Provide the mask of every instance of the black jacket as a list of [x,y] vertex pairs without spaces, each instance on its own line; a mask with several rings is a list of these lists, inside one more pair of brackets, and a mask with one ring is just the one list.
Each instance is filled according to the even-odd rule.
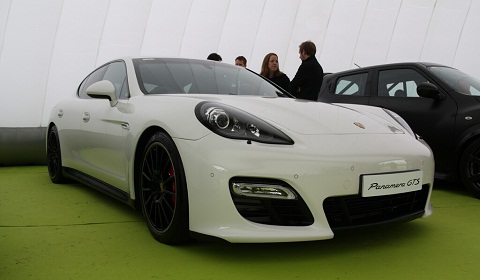
[[281,74],[281,75],[270,78],[271,81],[276,84],[282,88],[286,91],[289,91],[289,88],[290,80],[286,74],[284,73]]
[[323,78],[323,70],[316,57],[312,55],[302,62],[294,78],[290,83],[290,92],[295,96],[300,99],[317,100],[320,89],[322,84]]

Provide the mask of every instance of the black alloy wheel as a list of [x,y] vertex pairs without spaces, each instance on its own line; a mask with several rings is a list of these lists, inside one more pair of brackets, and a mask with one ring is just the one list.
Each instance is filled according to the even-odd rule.
[[158,132],[149,139],[142,154],[140,167],[137,176],[137,192],[140,205],[148,227],[154,238],[162,243],[169,244],[178,244],[188,242],[189,236],[188,199],[185,175],[179,153],[172,139],[166,134],[162,132]]
[[461,158],[460,165],[460,172],[463,183],[466,188],[476,197],[480,199],[480,139],[475,139],[472,143],[468,145],[463,154]]
[[60,143],[58,134],[58,130],[56,126],[52,126],[49,130],[47,138],[47,165],[50,178],[52,182],[57,184],[64,183],[66,179],[63,174],[62,160],[61,156]]

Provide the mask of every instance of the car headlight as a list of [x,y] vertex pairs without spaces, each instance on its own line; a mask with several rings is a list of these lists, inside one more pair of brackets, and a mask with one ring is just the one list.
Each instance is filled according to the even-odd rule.
[[399,124],[403,127],[406,131],[417,139],[419,139],[419,136],[413,132],[413,131],[406,121],[399,115],[396,113],[388,109],[383,108],[384,111],[389,115]]
[[195,113],[198,120],[206,127],[215,133],[226,138],[247,140],[271,144],[293,145],[294,141],[280,130],[268,123],[252,115],[233,107],[223,104],[212,102],[200,102],[195,109]]

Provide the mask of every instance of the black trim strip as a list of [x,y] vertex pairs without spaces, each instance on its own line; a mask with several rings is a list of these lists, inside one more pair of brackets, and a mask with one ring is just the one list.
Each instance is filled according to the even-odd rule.
[[64,168],[65,172],[66,172],[74,179],[99,191],[108,195],[122,202],[132,205],[131,200],[129,194],[115,187],[84,173],[75,169],[69,168]]

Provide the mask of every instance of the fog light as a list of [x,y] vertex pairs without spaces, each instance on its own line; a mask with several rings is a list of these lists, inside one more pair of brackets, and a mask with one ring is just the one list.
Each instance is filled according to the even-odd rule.
[[261,198],[278,199],[293,200],[297,198],[296,194],[292,190],[287,187],[281,186],[281,185],[253,183],[232,183],[232,190],[236,195],[240,196]]

